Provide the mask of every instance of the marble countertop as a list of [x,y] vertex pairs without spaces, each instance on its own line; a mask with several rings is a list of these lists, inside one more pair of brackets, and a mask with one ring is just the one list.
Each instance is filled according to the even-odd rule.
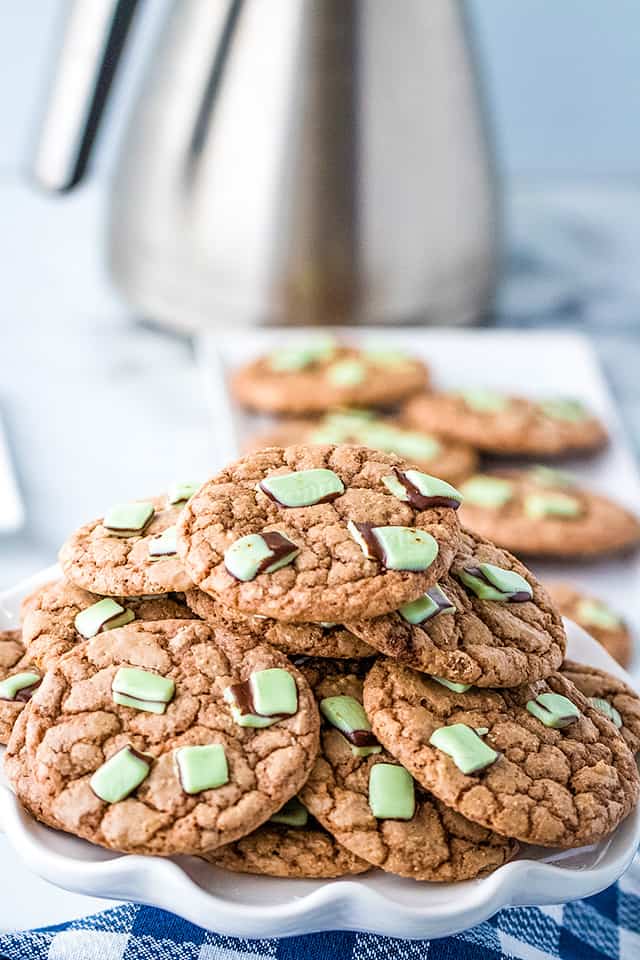
[[[215,461],[211,424],[190,340],[133,319],[126,305],[117,298],[104,272],[99,238],[104,218],[105,192],[94,183],[67,197],[53,198],[15,181],[0,182],[3,221],[0,230],[0,256],[4,265],[4,310],[0,404],[26,509],[26,524],[18,533],[0,538],[0,589],[50,563],[68,532],[87,518],[100,513],[106,502],[151,493],[177,475],[206,475]],[[632,187],[529,186],[516,189],[509,200],[508,268],[499,297],[496,322],[499,326],[567,326],[586,330],[594,340],[636,449],[640,452],[640,379],[637,374],[640,355],[640,275],[635,267],[640,254],[640,222],[634,216],[640,193]]]

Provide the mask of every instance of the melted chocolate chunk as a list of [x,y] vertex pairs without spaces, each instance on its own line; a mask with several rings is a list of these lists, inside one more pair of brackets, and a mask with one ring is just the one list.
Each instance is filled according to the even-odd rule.
[[260,534],[267,547],[272,551],[271,555],[263,559],[258,568],[256,576],[263,572],[268,568],[297,549],[295,544],[294,544],[277,531],[270,531]]
[[18,691],[13,699],[13,702],[20,702],[27,703],[31,698],[33,694],[42,683],[42,678],[41,678],[33,684]]
[[371,555],[384,565],[386,562],[386,556],[384,551],[374,532],[375,525],[367,523],[353,523],[365,543]]
[[455,510],[460,507],[460,500],[440,495],[431,496],[425,495],[409,480],[405,473],[393,467],[393,473],[398,481],[404,488],[407,494],[407,502],[416,509],[421,510],[437,507],[447,507]]
[[243,716],[247,715],[262,716],[272,720],[280,719],[284,719],[290,716],[289,714],[261,714],[256,708],[250,683],[248,680],[239,683],[230,685],[229,690],[233,696],[235,705]]
[[379,742],[378,740],[372,731],[362,730],[358,730],[346,731],[340,730],[340,732],[349,742],[358,747],[379,746]]

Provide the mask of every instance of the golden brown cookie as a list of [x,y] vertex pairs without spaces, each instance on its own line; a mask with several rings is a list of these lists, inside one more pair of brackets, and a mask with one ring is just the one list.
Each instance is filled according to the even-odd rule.
[[[400,458],[363,447],[326,445],[273,448],[247,455],[209,480],[187,504],[178,525],[178,552],[189,575],[203,591],[223,597],[225,604],[246,612],[293,622],[329,622],[380,614],[418,596],[449,568],[458,542],[457,501],[418,495],[418,506],[401,498],[387,486],[387,480],[407,466]],[[290,502],[284,505],[272,492],[285,476],[285,483],[302,481],[305,490],[278,494]],[[392,542],[386,549],[381,542],[387,535]]]
[[255,615],[246,614],[225,605],[218,597],[207,594],[197,588],[193,588],[185,593],[186,601],[197,616],[214,626],[228,630],[237,640],[239,652],[261,642],[269,643],[288,655],[320,656],[334,658],[354,658],[369,657],[375,653],[375,649],[338,623],[289,623]]
[[17,719],[24,709],[41,679],[41,674],[25,650],[20,629],[0,630],[0,743],[6,744]]
[[408,422],[425,430],[432,430],[487,452],[501,455],[556,456],[595,451],[604,446],[608,438],[603,424],[578,401],[559,398],[549,398],[537,401],[483,389],[469,389],[468,391],[428,393],[416,395],[407,402],[404,412]]
[[[566,638],[561,619],[545,590],[530,572],[512,555],[468,531],[462,530],[459,548],[449,573],[417,603],[409,604],[392,613],[374,619],[347,622],[351,631],[383,653],[418,670],[458,684],[505,687],[544,678],[560,666],[566,646]],[[496,599],[483,599],[460,578],[483,562],[516,574],[526,581],[532,595],[514,602],[511,594],[503,594]]]
[[131,507],[147,503],[153,510],[150,520],[140,528],[116,532],[107,528],[108,514],[82,526],[64,544],[59,555],[60,563],[67,578],[78,587],[103,596],[128,597],[183,591],[193,586],[174,550],[175,545],[164,539],[172,532],[180,516],[183,504],[169,505],[166,495],[119,506]]
[[368,411],[341,411],[329,414],[319,420],[288,419],[274,425],[270,431],[252,438],[247,450],[263,449],[272,446],[284,447],[295,444],[318,443],[345,443],[366,445],[384,452],[394,453],[416,464],[419,469],[456,485],[476,470],[479,456],[470,445],[409,427],[397,417],[380,418]]
[[261,411],[291,415],[312,414],[343,406],[388,406],[403,400],[428,386],[428,370],[422,362],[396,350],[383,349],[372,351],[361,350],[323,337],[285,346],[240,368],[232,377],[231,388],[237,401],[245,406]]
[[636,516],[609,498],[578,488],[570,477],[562,472],[539,466],[526,470],[503,470],[488,474],[476,474],[460,486],[464,499],[460,514],[462,522],[470,529],[516,554],[563,558],[574,557],[584,558],[600,556],[636,547],[640,541],[640,522]]
[[[111,849],[164,856],[176,853],[200,854],[237,839],[257,828],[299,790],[315,761],[318,748],[318,711],[306,681],[281,653],[264,644],[236,658],[223,632],[196,621],[132,623],[80,643],[52,665],[30,702],[27,723],[16,730],[8,746],[6,771],[22,803],[36,816],[71,833]],[[224,691],[231,687],[243,717],[248,716],[243,695],[254,698],[253,711],[262,709],[255,687],[259,680],[262,696],[275,697],[280,712],[259,717],[271,725],[261,728],[239,724]],[[287,697],[281,695],[284,677]]]
[[[600,712],[564,677],[557,673],[542,681],[507,690],[472,689],[456,694],[424,675],[383,657],[376,662],[367,677],[364,694],[365,708],[378,738],[427,790],[469,819],[503,835],[539,845],[569,848],[595,843],[615,829],[637,803],[640,783],[634,757],[613,723]],[[562,724],[557,729],[546,723]]]
[[564,583],[553,582],[545,586],[562,615],[567,617],[582,627],[607,650],[610,655],[625,668],[632,660],[633,642],[631,631],[623,619],[603,602]]
[[566,659],[560,672],[577,687],[593,706],[600,710],[616,725],[633,754],[640,752],[640,696],[623,681],[604,670]]
[[76,626],[76,619],[81,612],[101,602],[104,598],[78,587],[63,579],[49,583],[33,592],[29,599],[29,604],[23,608],[23,641],[32,661],[44,670],[51,661],[86,639],[91,629],[101,632],[119,625],[121,620],[147,621],[172,619],[195,619],[195,615],[181,599],[183,595],[162,595],[146,597],[111,598],[120,609],[111,606],[103,615],[107,619],[100,625],[100,616],[89,630],[78,621],[82,634]]
[[[376,816],[372,808],[372,770],[380,765],[386,768],[398,766],[392,756],[384,750],[365,756],[354,756],[351,743],[338,729],[325,720],[321,736],[321,754],[300,794],[303,803],[316,818],[340,843],[359,857],[384,870],[417,880],[451,882],[486,875],[513,857],[517,851],[517,844],[470,822],[428,794],[416,783],[409,788],[414,792],[414,814],[407,819]],[[320,705],[327,698],[340,696],[362,701],[362,667],[358,664],[311,661],[300,668],[310,682]]]

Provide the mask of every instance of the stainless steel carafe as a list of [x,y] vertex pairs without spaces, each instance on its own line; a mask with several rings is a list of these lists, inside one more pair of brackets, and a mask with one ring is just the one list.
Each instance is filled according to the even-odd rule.
[[[415,322],[463,323],[484,313],[493,290],[496,254],[496,211],[489,153],[461,4],[450,0],[173,0],[132,113],[112,188],[109,249],[113,275],[126,298],[141,313],[173,327],[201,328],[255,323],[316,324]],[[75,0],[71,6],[36,161],[37,178],[53,190],[68,190],[81,180],[137,0]]]

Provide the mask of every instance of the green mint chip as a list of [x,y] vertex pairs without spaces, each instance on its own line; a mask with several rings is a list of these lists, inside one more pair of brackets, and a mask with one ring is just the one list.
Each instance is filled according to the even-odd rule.
[[569,487],[574,486],[574,478],[570,473],[543,465],[535,465],[529,469],[528,476],[533,482],[540,486],[549,487]]
[[79,634],[86,639],[90,639],[98,634],[102,630],[108,630],[123,626],[135,619],[135,613],[131,610],[124,607],[111,598],[104,598],[77,614],[74,620],[74,625]]
[[550,516],[565,519],[575,518],[583,512],[581,502],[577,499],[566,494],[548,492],[550,493],[536,493],[528,494],[524,500],[524,511],[527,516],[533,519],[539,519]]
[[319,706],[320,711],[330,724],[342,733],[349,745],[354,756],[364,757],[382,752],[376,736],[371,732],[372,728],[361,703],[354,697],[347,695],[337,695],[321,699]]
[[431,534],[419,529],[399,526],[374,527],[372,532],[379,546],[381,559],[386,569],[391,570],[419,572],[426,570],[431,566],[438,554],[438,544]]
[[415,812],[415,791],[413,779],[406,769],[399,765],[384,763],[378,763],[371,767],[369,778],[369,805],[375,819],[388,819],[411,820]]
[[471,689],[472,685],[468,684],[451,681],[445,678],[433,676],[432,679],[436,682],[453,692],[459,693],[463,693]]
[[272,573],[293,561],[301,550],[283,536],[275,531],[271,531],[263,534],[249,534],[233,542],[224,553],[224,561],[226,569],[236,579],[243,582],[252,581],[260,572]]
[[461,723],[457,723],[434,730],[429,739],[429,743],[449,756],[460,771],[466,775],[474,773],[484,769],[493,764],[498,759],[499,754],[485,743],[471,727]]
[[155,509],[152,503],[146,502],[135,502],[131,503],[119,504],[110,508],[103,519],[103,526],[113,535],[126,537],[142,534],[154,515]]
[[565,696],[554,693],[544,693],[539,695],[533,700],[527,702],[526,709],[546,726],[555,729],[561,729],[576,721],[581,715],[577,706]]
[[120,667],[113,678],[112,685],[113,700],[117,704],[156,714],[163,714],[175,694],[175,683],[173,679],[164,677],[154,673],[137,668],[127,667]]
[[614,630],[622,626],[622,619],[612,611],[604,603],[589,599],[582,599],[578,604],[576,610],[576,614],[578,621],[590,626],[594,626],[607,630]]
[[294,677],[286,670],[279,668],[271,668],[251,673],[249,683],[256,713],[260,716],[267,717],[296,714],[298,708],[298,702],[297,689]]
[[0,682],[0,700],[9,701],[13,701],[17,699],[20,692],[35,686],[41,679],[40,674],[33,672],[25,671],[13,675],[6,678]]
[[571,422],[582,422],[588,418],[588,412],[582,403],[574,399],[556,398],[551,398],[540,403],[539,408],[543,414],[551,418]]
[[432,587],[421,597],[416,600],[403,605],[398,608],[398,612],[403,619],[413,625],[421,624],[443,613],[456,613],[456,606],[449,598],[439,584]]
[[334,363],[327,369],[326,374],[327,378],[332,385],[340,387],[346,387],[359,385],[365,381],[367,372],[365,364],[358,360],[351,360],[347,359]]
[[301,828],[307,825],[309,817],[307,809],[302,804],[297,797],[293,797],[276,813],[270,818],[270,822],[287,826]]
[[344,484],[338,475],[330,469],[319,468],[276,475],[269,477],[259,483],[258,488],[281,506],[292,508],[304,507],[319,503],[332,501],[344,493]]
[[466,406],[476,412],[485,413],[496,413],[506,410],[510,402],[506,396],[500,393],[488,389],[478,388],[463,391],[460,395]]
[[275,372],[294,372],[302,370],[316,363],[328,360],[335,352],[337,344],[334,337],[329,336],[323,336],[307,342],[284,347],[271,353],[267,361],[270,368]]
[[612,721],[617,728],[621,728],[623,724],[622,718],[619,712],[610,702],[603,698],[593,697],[588,698],[590,704],[597,710],[605,715],[608,719]]
[[479,599],[506,602],[524,602],[531,599],[533,595],[532,589],[528,582],[519,574],[513,571],[507,570],[490,563],[478,563],[477,566],[469,566],[459,571],[457,575],[464,585],[471,589]]
[[186,503],[197,491],[201,484],[196,481],[175,481],[169,488],[167,498],[168,506],[174,506],[182,503]]
[[175,556],[177,553],[177,531],[176,526],[170,526],[158,536],[150,539],[148,546],[148,553],[151,558],[160,558],[170,556]]
[[174,757],[178,772],[179,781],[185,793],[193,795],[225,785],[229,780],[228,766],[224,747],[220,744],[208,744],[210,745],[188,746],[179,748],[174,751]]
[[501,478],[478,474],[461,485],[460,492],[466,503],[493,509],[500,508],[512,499],[514,490],[510,482]]
[[364,357],[370,362],[378,366],[393,368],[415,366],[415,360],[405,352],[396,348],[388,347],[381,343],[368,345],[363,352]]
[[151,762],[135,751],[131,746],[127,745],[116,753],[112,757],[96,770],[90,780],[90,786],[95,795],[107,803],[111,804],[119,802],[131,794],[147,777],[150,769]]

